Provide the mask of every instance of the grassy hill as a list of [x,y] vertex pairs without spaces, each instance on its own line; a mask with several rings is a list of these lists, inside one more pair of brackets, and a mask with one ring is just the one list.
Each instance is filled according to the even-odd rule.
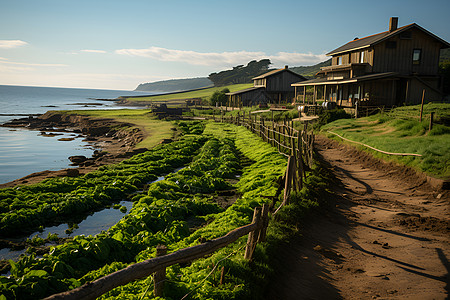
[[440,62],[446,61],[450,60],[450,48],[446,48],[448,49],[442,49],[440,52]]
[[330,66],[331,64],[331,58],[326,61],[322,62],[312,66],[302,66],[290,68],[290,70],[291,70],[307,78],[313,78],[316,73],[319,72],[321,67]]
[[238,91],[244,89],[249,88],[253,86],[253,84],[237,84],[233,85],[219,87],[214,87],[203,89],[197,90],[178,93],[174,93],[159,95],[143,97],[122,97],[121,104],[140,105],[146,105],[158,103],[165,103],[173,105],[177,105],[185,103],[185,99],[198,99],[207,100],[215,91],[219,91],[225,88],[227,88],[232,92]]
[[207,87],[213,86],[212,81],[205,77],[199,77],[201,78],[196,78],[176,79],[146,83],[140,84],[136,89],[136,91],[150,91],[156,93],[163,93],[181,91],[185,91]]
[[[387,113],[356,119],[340,119],[327,124],[321,128],[323,133],[333,132],[353,141],[357,141],[384,151],[396,153],[410,153],[421,154],[421,157],[413,156],[398,156],[382,154],[362,146],[358,146],[374,155],[383,159],[397,162],[434,176],[446,179],[450,179],[450,128],[448,124],[450,117],[450,104],[429,103],[424,105],[423,118],[422,122],[419,121],[420,105],[399,107]],[[430,113],[435,112],[433,129],[429,131]],[[330,133],[333,138],[340,139]]]

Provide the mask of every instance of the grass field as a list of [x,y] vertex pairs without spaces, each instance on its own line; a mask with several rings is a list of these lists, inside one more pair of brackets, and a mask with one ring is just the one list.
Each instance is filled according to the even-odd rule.
[[136,145],[137,149],[141,147],[150,149],[156,145],[162,140],[165,139],[172,138],[175,126],[172,122],[162,121],[151,115],[150,110],[136,109],[120,109],[118,110],[86,110],[72,111],[71,113],[93,117],[102,118],[110,118],[120,122],[130,123],[139,128],[144,133],[145,137],[143,141]]
[[131,98],[127,98],[127,102],[169,102],[167,101],[174,102],[177,100],[182,100],[186,99],[199,98],[206,99],[210,97],[215,91],[220,90],[227,88],[232,92],[241,90],[252,87],[254,84],[237,84],[235,85],[226,86],[220,87],[214,87],[200,90],[181,93],[168,94],[145,97]]
[[[439,178],[450,179],[450,127],[443,124],[434,124],[433,129],[429,132],[430,113],[434,111],[436,122],[443,123],[450,119],[450,104],[431,104],[425,104],[422,123],[419,120],[420,105],[397,108],[388,113],[381,114],[357,119],[342,119],[329,123],[321,128],[322,132],[331,131],[351,140],[363,143],[384,151],[398,153],[412,153],[421,154],[423,157],[407,156],[393,156],[380,153],[361,146],[363,150],[370,151],[375,156],[380,157],[386,160],[395,161],[406,165]],[[338,139],[334,134],[329,136]]]

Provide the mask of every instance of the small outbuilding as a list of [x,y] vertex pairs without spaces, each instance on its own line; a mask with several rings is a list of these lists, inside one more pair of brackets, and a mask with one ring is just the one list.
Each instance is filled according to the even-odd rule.
[[292,85],[292,83],[307,80],[304,77],[290,70],[287,65],[285,68],[274,70],[253,78],[253,82],[254,86],[251,88],[231,93],[227,93],[229,105],[237,107],[244,106],[251,106],[260,104],[279,103],[291,103],[295,96],[295,89]]

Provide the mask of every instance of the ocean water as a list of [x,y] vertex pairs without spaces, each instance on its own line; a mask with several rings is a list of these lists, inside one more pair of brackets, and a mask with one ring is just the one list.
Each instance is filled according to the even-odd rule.
[[[47,170],[58,170],[70,167],[69,155],[83,155],[90,157],[95,149],[81,138],[76,138],[76,135],[69,133],[52,137],[43,136],[40,132],[21,128],[14,128],[0,127],[0,184],[14,180],[35,172]],[[111,109],[125,108],[117,105],[112,101],[98,100],[95,99],[114,99],[120,96],[151,94],[140,92],[128,91],[41,87],[15,86],[0,85],[0,125],[12,119],[27,117],[19,115],[41,114],[51,110]],[[72,141],[60,141],[59,139],[68,137],[76,139]]]

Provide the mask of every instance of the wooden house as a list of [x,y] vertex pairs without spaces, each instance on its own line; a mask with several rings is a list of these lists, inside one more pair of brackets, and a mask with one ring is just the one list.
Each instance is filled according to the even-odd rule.
[[[442,81],[438,73],[440,49],[450,47],[449,43],[423,28],[415,23],[398,28],[398,17],[391,17],[389,24],[389,30],[384,32],[362,38],[357,38],[326,54],[332,57],[332,65],[321,69],[316,75],[315,79],[291,84],[296,90],[296,96],[308,102],[317,100],[334,101],[340,106],[351,107],[357,102],[362,105],[395,106],[406,104],[420,104],[425,90],[425,101],[438,101],[442,99]],[[312,99],[305,99],[307,88],[313,90]]]
[[278,103],[290,103],[295,96],[295,89],[292,85],[293,83],[306,80],[304,77],[288,69],[288,65],[283,68],[271,71],[253,78],[253,83],[255,85],[251,88],[231,93],[226,94],[228,97],[230,106],[250,106],[259,104]]

